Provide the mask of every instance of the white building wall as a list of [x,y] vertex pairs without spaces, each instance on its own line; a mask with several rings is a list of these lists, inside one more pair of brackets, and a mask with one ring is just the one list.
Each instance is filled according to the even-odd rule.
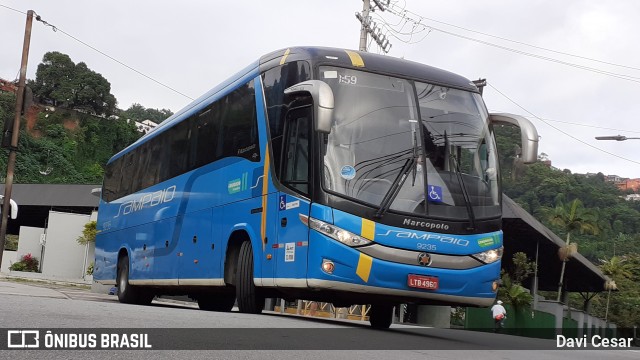
[[42,247],[40,241],[41,235],[45,233],[45,229],[41,228],[33,227],[21,226],[19,230],[19,234],[18,247],[16,255],[17,259],[15,260],[18,261],[25,255],[29,253],[41,263]]
[[9,268],[11,264],[17,261],[16,251],[4,250],[2,257],[2,265],[0,271],[0,272],[7,273],[9,272]]
[[50,211],[46,236],[46,243],[42,271],[43,275],[50,277],[76,279],[80,279],[84,278],[86,269],[85,264],[87,257],[87,247],[77,243],[77,238],[81,236],[85,225],[90,219],[89,215],[65,213]]

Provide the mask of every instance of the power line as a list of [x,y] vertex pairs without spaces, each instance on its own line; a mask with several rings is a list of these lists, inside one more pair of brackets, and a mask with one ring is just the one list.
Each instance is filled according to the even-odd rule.
[[[612,128],[597,126],[593,125],[583,124],[572,122],[557,120],[545,118],[540,118],[546,121],[550,121],[560,123],[578,126],[599,129],[604,130],[608,130],[621,132],[632,133],[640,133],[640,131],[629,130],[623,129]],[[501,111],[496,111],[492,110],[491,112],[503,112]],[[536,118],[532,116],[528,116],[531,118]]]
[[13,8],[10,7],[2,4],[0,4],[0,8],[1,7],[17,12],[22,14],[27,15],[27,13],[17,9]]
[[148,79],[168,89],[189,99],[193,101],[193,98],[163,83],[151,77],[132,67],[113,57],[94,47],[83,41],[64,31],[58,27],[48,23],[41,18],[37,13],[36,20],[43,23],[46,27],[47,26],[51,27],[54,32],[58,31],[69,37],[74,40],[86,46],[102,55],[123,66]]
[[640,162],[629,159],[597,147],[582,140],[562,130],[539,117],[534,114],[500,91],[494,86],[490,83],[486,83],[489,86],[509,101],[533,117],[538,120],[549,126],[559,132],[577,141],[594,149],[607,154],[618,158],[624,160],[640,165]]
[[428,27],[442,33],[487,45],[515,53],[540,59],[589,71],[633,82],[640,83],[640,77],[638,77],[622,74],[615,73],[586,66],[572,63],[552,58],[523,51],[492,43],[477,39],[454,33],[433,27]]
[[[36,16],[36,20],[51,28],[55,32],[59,32],[106,57],[115,62],[144,77],[154,82],[159,85],[164,87],[193,101],[193,98],[151,77],[115,58],[111,56],[89,44],[66,32],[58,27],[43,20],[41,16],[34,12]],[[0,3],[0,7],[6,8],[13,11],[23,14],[27,13],[1,4]]]
[[[433,26],[422,24],[421,21],[426,18],[417,15],[421,20],[416,20],[406,15],[410,11],[404,10],[402,14],[393,9],[389,9],[389,13],[402,17],[405,21],[414,23],[414,29],[409,33],[401,33],[394,29],[391,30],[398,34],[408,36],[412,36],[416,34],[415,29],[418,26],[422,28],[418,33],[428,29],[452,36],[479,43],[485,45],[495,47],[500,49],[518,54],[536,58],[543,60],[577,68],[633,82],[640,83],[640,77],[617,73],[577,64],[541,55],[535,54],[520,50],[497,44],[463,35],[437,28]],[[384,18],[383,20],[385,25],[390,28],[391,26]],[[415,43],[417,42],[406,41],[399,39],[406,43]],[[626,66],[621,65],[619,66],[630,68]],[[425,37],[418,41],[422,41]],[[596,61],[598,60],[590,59]]]
[[[584,127],[599,129],[604,130],[608,130],[621,132],[632,133],[640,133],[640,131],[620,129],[615,128],[611,128],[579,123],[557,120],[546,118],[540,118],[546,121],[548,121],[566,124]],[[507,111],[493,110],[493,109],[489,112],[496,113],[506,112]],[[537,118],[530,116],[527,117],[538,119]]]
[[[543,47],[530,44],[523,42],[502,37],[467,28],[453,24],[422,16],[409,10],[406,10],[403,6],[401,12],[409,13],[423,19],[456,28],[466,31],[486,36],[521,45],[527,46],[541,50],[572,57],[604,64],[619,67],[640,71],[640,68],[636,67],[619,64],[596,59],[580,55],[564,52]],[[393,7],[399,7],[398,5],[392,4]]]

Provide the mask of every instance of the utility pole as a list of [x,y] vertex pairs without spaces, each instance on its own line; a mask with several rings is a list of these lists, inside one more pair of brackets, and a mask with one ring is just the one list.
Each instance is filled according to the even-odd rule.
[[370,6],[370,0],[363,0],[362,21],[361,20],[362,25],[361,28],[360,37],[359,50],[366,52],[367,50],[367,39],[368,25]]
[[479,90],[481,97],[483,94],[483,90],[486,85],[487,85],[487,80],[485,79],[479,79],[471,82],[475,83],[474,84]]
[[375,22],[371,21],[370,12],[373,12],[377,10],[384,12],[390,3],[390,0],[373,0],[375,6],[371,6],[370,0],[363,0],[363,8],[362,13],[358,12],[355,15],[360,22],[361,26],[359,50],[365,52],[367,51],[368,36],[370,35],[371,37],[385,53],[388,53],[392,45],[390,43],[385,34],[382,34],[382,30]]
[[10,211],[11,203],[10,203],[18,143],[21,115],[23,106],[26,78],[27,65],[30,43],[32,25],[34,12],[30,9],[27,14],[20,73],[16,99],[15,114],[7,164],[7,171],[4,197],[2,207],[0,227],[0,267],[2,262],[2,256],[4,252],[8,216]]

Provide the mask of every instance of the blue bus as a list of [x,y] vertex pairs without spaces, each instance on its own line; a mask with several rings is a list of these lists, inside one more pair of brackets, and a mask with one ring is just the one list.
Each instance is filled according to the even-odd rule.
[[502,252],[501,211],[501,186],[492,125],[506,123],[518,125],[522,133],[522,162],[536,161],[538,133],[525,118],[507,114],[489,114],[474,83],[460,76],[418,63],[369,53],[330,48],[294,47],[267,54],[160,124],[157,128],[111,158],[106,166],[98,217],[94,279],[100,283],[117,285],[120,302],[148,305],[156,295],[185,294],[196,300],[202,310],[230,311],[236,302],[241,313],[261,313],[266,298],[303,299],[333,303],[337,307],[371,303],[370,324],[384,329],[392,323],[394,305],[403,303],[489,306],[494,301],[498,284]]

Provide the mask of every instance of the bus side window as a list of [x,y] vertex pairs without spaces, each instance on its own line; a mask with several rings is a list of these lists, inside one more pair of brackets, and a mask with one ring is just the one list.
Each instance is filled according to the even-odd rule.
[[280,169],[281,153],[285,118],[289,104],[285,100],[284,90],[289,87],[304,81],[311,79],[311,69],[309,64],[305,61],[294,61],[268,70],[262,74],[263,80],[264,92],[267,108],[269,131],[274,164],[275,169]]
[[287,122],[285,126],[285,143],[283,148],[282,171],[282,181],[284,185],[296,190],[301,193],[307,195],[309,194],[309,159],[310,155],[309,151],[310,147],[310,113],[313,107],[310,106],[293,110],[287,114]]
[[136,167],[136,163],[135,152],[130,152],[125,154],[123,158],[122,170],[121,174],[120,185],[118,193],[118,198],[125,196],[133,192],[132,189],[132,183],[134,178],[134,174]]

